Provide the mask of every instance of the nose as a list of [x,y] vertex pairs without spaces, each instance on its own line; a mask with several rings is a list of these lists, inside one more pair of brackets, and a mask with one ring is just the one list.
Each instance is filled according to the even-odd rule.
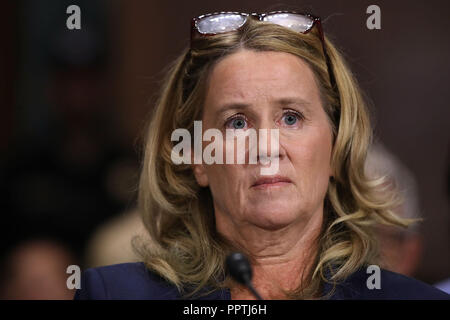
[[266,165],[270,163],[273,159],[278,158],[278,160],[283,159],[286,155],[286,151],[281,140],[280,132],[274,122],[267,119],[264,119],[260,124],[258,128],[258,142],[257,163],[261,163],[262,165]]

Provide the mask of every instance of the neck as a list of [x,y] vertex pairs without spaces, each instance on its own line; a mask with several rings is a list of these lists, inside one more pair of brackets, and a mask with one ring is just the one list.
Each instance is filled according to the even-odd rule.
[[[249,257],[251,261],[253,272],[252,284],[264,299],[286,299],[284,292],[298,288],[302,284],[302,280],[310,271],[317,252],[317,239],[320,234],[323,215],[323,206],[314,213],[282,228],[271,230],[263,229],[251,224],[236,225],[225,216],[216,214],[217,229],[223,236],[242,249]],[[247,288],[233,283],[230,288],[233,299],[253,299],[254,297]]]

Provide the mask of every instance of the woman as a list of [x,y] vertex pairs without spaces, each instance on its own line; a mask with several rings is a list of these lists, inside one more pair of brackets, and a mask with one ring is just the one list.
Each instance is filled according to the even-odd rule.
[[[175,62],[169,71],[149,126],[139,190],[139,207],[151,241],[138,246],[145,262],[116,265],[86,270],[83,276],[82,286],[74,298],[154,299],[198,298],[203,299],[253,299],[250,291],[230,279],[224,266],[227,255],[238,250],[249,257],[253,271],[253,285],[264,299],[376,298],[446,298],[445,294],[421,282],[383,270],[371,286],[367,266],[376,263],[377,251],[371,228],[375,223],[406,226],[411,222],[396,217],[391,211],[398,203],[395,194],[383,187],[383,180],[369,181],[364,174],[364,163],[371,136],[368,114],[356,82],[338,51],[324,35],[318,18],[296,13],[279,12],[262,15],[233,13],[210,14],[193,19],[191,45]],[[278,139],[270,141],[270,157],[262,158],[264,145],[259,145],[256,164],[250,164],[250,143],[244,150],[246,162],[221,164],[212,162],[174,163],[173,151],[178,141],[172,137],[176,129],[184,128],[195,136],[194,121],[201,121],[202,132],[212,129],[222,134],[223,151],[236,140],[225,138],[227,130],[243,133],[261,129],[275,130]],[[266,175],[260,170],[273,162],[277,162],[277,172]],[[186,159],[199,150],[184,150]],[[203,141],[201,152],[206,151],[209,141]]]

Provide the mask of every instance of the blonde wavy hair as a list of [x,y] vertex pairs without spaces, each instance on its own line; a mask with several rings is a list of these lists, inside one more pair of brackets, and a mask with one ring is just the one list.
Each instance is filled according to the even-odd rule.
[[302,276],[301,287],[286,294],[293,299],[322,297],[321,292],[324,282],[337,284],[365,265],[377,262],[377,244],[372,232],[372,225],[380,223],[407,227],[410,221],[397,217],[392,211],[400,204],[398,195],[386,186],[384,179],[370,180],[365,176],[364,167],[367,150],[372,138],[369,114],[359,86],[337,48],[325,36],[325,44],[335,77],[337,89],[332,87],[320,39],[316,28],[307,34],[301,34],[274,24],[249,19],[243,27],[236,31],[193,40],[192,47],[185,49],[169,68],[147,129],[139,188],[138,203],[143,222],[150,238],[147,242],[135,238],[134,246],[143,259],[148,268],[176,286],[188,298],[202,293],[203,288],[217,289],[227,286],[229,280],[224,269],[225,256],[235,248],[216,232],[213,201],[209,188],[201,188],[196,182],[190,165],[175,165],[171,160],[172,147],[171,134],[177,128],[193,129],[194,120],[201,120],[203,104],[208,77],[212,69],[221,59],[242,49],[260,51],[275,51],[289,53],[305,61],[313,72],[320,92],[323,107],[330,120],[333,136],[332,167],[334,171],[324,202],[323,225],[312,260],[311,272]]

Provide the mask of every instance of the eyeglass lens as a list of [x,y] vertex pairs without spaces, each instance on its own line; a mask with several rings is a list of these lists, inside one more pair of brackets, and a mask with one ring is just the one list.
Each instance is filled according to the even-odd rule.
[[[248,16],[234,13],[221,13],[216,15],[206,16],[200,19],[197,23],[197,28],[200,33],[205,34],[212,34],[230,32],[228,31],[236,30],[246,23],[247,17]],[[288,13],[274,13],[272,14],[266,15],[261,19],[264,21],[280,25],[291,29],[298,32],[304,32],[310,29],[314,22],[311,18],[303,15]]]
[[236,14],[231,14],[223,13],[225,14],[220,14],[209,16],[203,18],[197,22],[197,28],[199,32],[203,34],[207,34],[222,33],[238,29],[246,22],[247,16]]

